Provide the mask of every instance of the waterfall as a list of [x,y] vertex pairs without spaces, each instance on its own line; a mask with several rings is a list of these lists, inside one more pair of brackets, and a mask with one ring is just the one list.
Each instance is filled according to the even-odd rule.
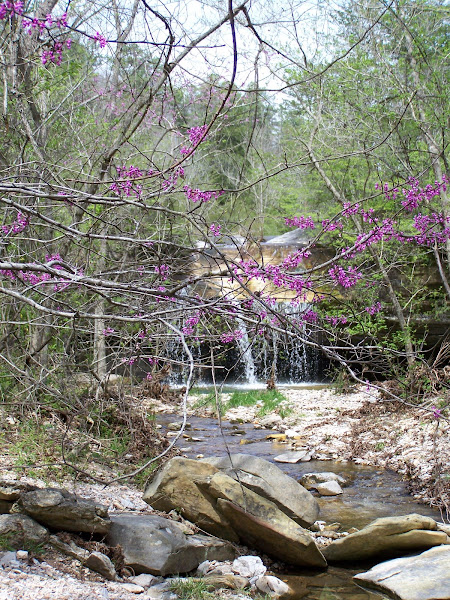
[[241,318],[236,318],[240,330],[243,334],[241,338],[237,339],[237,342],[240,353],[241,360],[243,363],[246,383],[251,384],[257,384],[256,372],[256,368],[252,352],[252,345],[249,338],[245,322]]

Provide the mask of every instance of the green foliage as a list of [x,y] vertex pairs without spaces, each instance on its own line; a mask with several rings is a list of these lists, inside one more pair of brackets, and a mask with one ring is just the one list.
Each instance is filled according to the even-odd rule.
[[[258,406],[257,416],[261,417],[272,412],[277,412],[283,418],[291,414],[292,410],[287,404],[287,399],[282,393],[277,390],[254,390],[245,392],[235,391],[230,395],[229,399],[224,401],[223,394],[218,394],[218,402],[221,414],[224,415],[229,409],[244,406]],[[216,406],[216,395],[213,392],[198,400],[194,407],[198,408],[209,405]]]
[[215,596],[211,593],[210,588],[205,580],[190,578],[185,579],[174,579],[170,584],[170,590],[176,594],[180,600],[213,600]]
[[15,549],[11,542],[14,536],[15,535],[11,532],[7,532],[5,533],[0,535],[0,550],[7,551],[12,551]]
[[[180,600],[212,600],[225,597],[222,594],[220,589],[215,590],[214,584],[208,583],[208,578],[203,579],[197,578],[187,578],[183,579],[174,579],[170,581],[170,590],[176,594]],[[242,589],[238,591],[240,597],[246,596],[260,600],[268,600],[268,596],[259,594],[254,595],[248,590]]]

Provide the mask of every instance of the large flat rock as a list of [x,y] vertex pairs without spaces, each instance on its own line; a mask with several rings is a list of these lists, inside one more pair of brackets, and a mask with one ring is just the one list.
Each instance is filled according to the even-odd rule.
[[380,518],[374,521],[361,530],[346,537],[333,541],[323,552],[328,561],[332,562],[365,560],[374,557],[390,558],[425,549],[442,544],[450,544],[450,539],[445,532],[437,530],[437,524],[432,518],[414,514],[404,516]]
[[63,489],[45,488],[22,493],[20,497],[12,507],[11,512],[25,514],[31,517],[43,525],[59,530],[105,534],[109,530],[110,524],[107,507],[96,502],[79,497]]
[[175,457],[167,462],[150,483],[143,496],[144,501],[157,510],[168,512],[174,509],[180,511],[184,518],[196,524],[201,529],[224,539],[237,542],[238,536],[223,515],[216,510],[215,504],[203,489],[200,489],[198,484],[220,471],[215,467],[206,463],[179,457]]
[[287,475],[274,464],[261,458],[246,454],[235,454],[221,457],[204,458],[202,462],[206,462],[221,470],[234,479],[239,481],[242,485],[274,503],[281,511],[296,522],[304,527],[310,526],[317,520],[319,513],[319,507],[315,498],[305,488],[292,478]]
[[126,566],[130,567],[137,573],[148,573],[162,576],[188,572],[198,567],[198,565],[206,560],[216,560],[220,561],[231,560],[235,558],[235,551],[232,545],[219,539],[207,536],[187,533],[182,524],[154,515],[125,514],[112,517],[112,525],[107,537],[108,544],[115,546],[119,544],[122,549]]
[[420,555],[395,559],[377,565],[367,572],[356,575],[353,580],[364,587],[381,592],[396,600],[450,600],[450,546],[440,546],[426,551]]
[[270,519],[261,519],[250,512],[254,507],[250,504],[246,510],[226,500],[219,499],[218,504],[223,513],[239,532],[240,538],[245,544],[262,551],[274,558],[296,566],[322,568],[326,568],[327,564],[326,560],[316,545],[314,539],[300,526],[279,511],[279,515],[275,515]]
[[243,487],[240,483],[222,472],[218,472],[200,484],[202,488],[209,496],[216,498],[217,508],[232,526],[243,543],[256,548],[279,560],[300,566],[325,567],[326,561],[316,545],[315,541],[309,533],[280,510],[277,505],[247,488]]

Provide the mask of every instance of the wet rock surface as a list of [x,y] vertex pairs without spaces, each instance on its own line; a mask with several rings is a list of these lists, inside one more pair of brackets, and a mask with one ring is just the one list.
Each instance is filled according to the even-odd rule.
[[403,555],[407,553],[445,544],[450,544],[450,539],[445,532],[437,530],[437,524],[433,519],[415,514],[399,517],[389,517],[377,519],[361,530],[338,540],[333,541],[323,552],[328,561],[338,562],[343,561],[359,561],[381,556],[383,558]]
[[383,593],[396,600],[450,600],[450,546],[440,546],[429,550],[419,555],[400,558],[378,564],[366,573],[358,574],[354,578],[357,583],[363,586]]

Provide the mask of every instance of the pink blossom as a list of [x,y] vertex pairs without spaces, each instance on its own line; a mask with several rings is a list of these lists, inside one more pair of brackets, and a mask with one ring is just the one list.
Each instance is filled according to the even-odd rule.
[[211,223],[210,229],[211,233],[216,237],[219,237],[221,234],[221,225],[217,224],[217,225],[213,223],[212,225]]
[[367,307],[365,307],[365,311],[369,314],[371,315],[375,315],[376,314],[382,310],[382,306],[380,302],[376,302],[374,305]]
[[[162,281],[167,280],[170,272],[170,268],[167,264],[162,264],[160,265],[155,266],[154,271],[155,269],[155,273],[159,275]],[[159,291],[165,291],[165,287],[161,287],[157,289],[161,290]]]
[[301,229],[308,229],[306,228],[314,229],[315,225],[313,220],[311,216],[306,217],[302,216],[298,217],[297,216],[292,218],[285,218],[285,222],[287,226],[300,228]]
[[93,38],[95,41],[99,42],[100,48],[104,48],[106,46],[107,42],[106,38],[101,34],[97,31]]
[[200,202],[204,203],[208,202],[212,199],[216,199],[222,195],[225,191],[201,191],[198,189],[193,189],[188,186],[184,186],[184,192],[187,199],[195,203]]

